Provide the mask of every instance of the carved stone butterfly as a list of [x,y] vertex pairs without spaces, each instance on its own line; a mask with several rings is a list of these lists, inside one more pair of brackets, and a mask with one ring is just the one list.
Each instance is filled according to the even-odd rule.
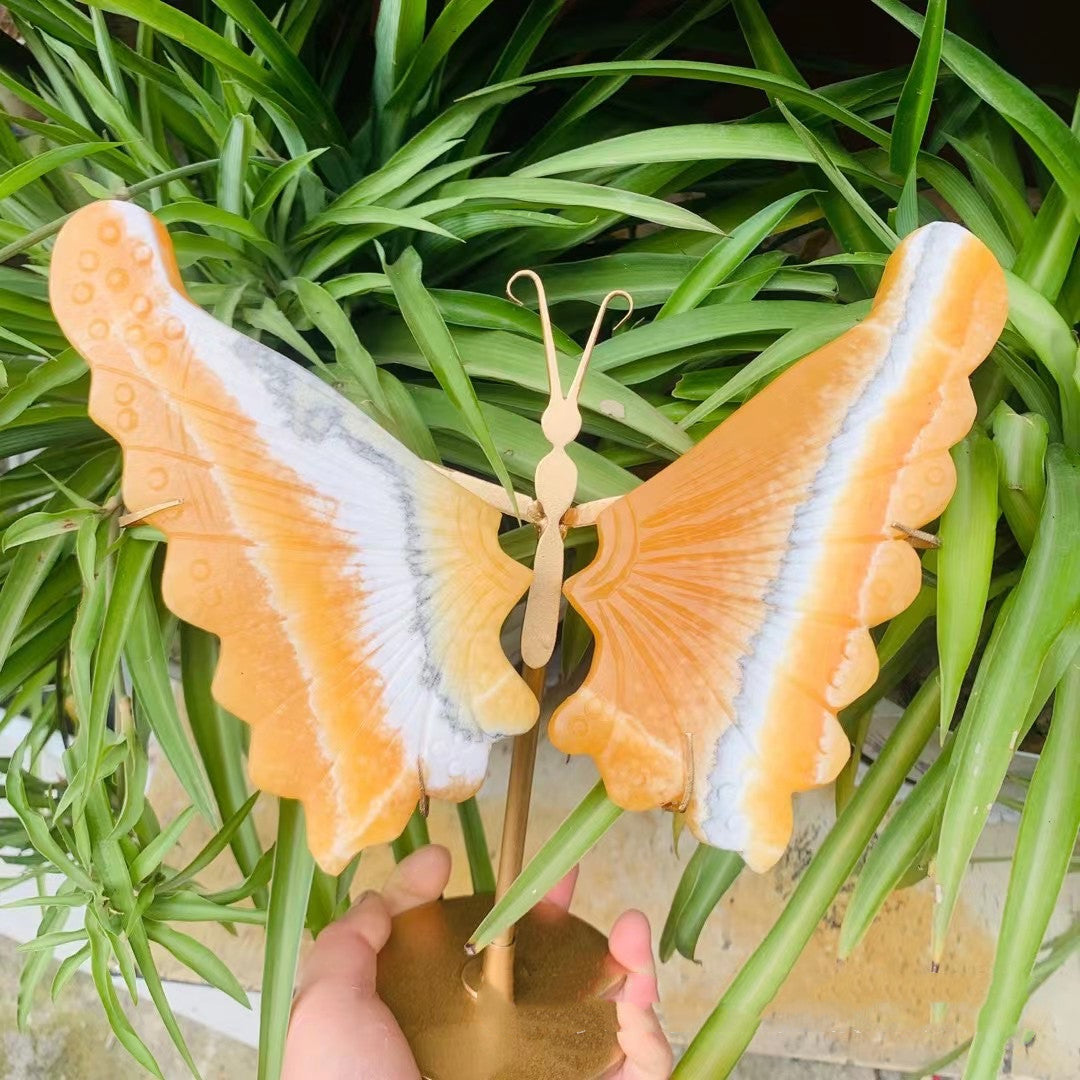
[[[537,719],[537,701],[501,650],[498,631],[533,574],[502,551],[496,538],[502,513],[520,510],[492,485],[459,479],[423,461],[316,376],[211,318],[185,295],[168,235],[152,216],[128,203],[98,202],[75,213],[57,239],[50,278],[52,306],[66,335],[92,366],[90,413],[124,448],[123,496],[129,508],[158,507],[147,518],[168,537],[162,593],[172,612],[222,639],[213,694],[252,727],[249,767],[256,786],[305,803],[311,852],[326,871],[337,872],[363,846],[396,837],[422,794],[461,801],[481,785],[492,740],[527,730]],[[861,324],[789,368],[681,458],[624,497],[575,507],[530,508],[560,563],[562,529],[595,521],[600,543],[595,560],[565,584],[565,595],[594,631],[595,654],[585,683],[552,715],[549,737],[562,751],[593,755],[613,801],[631,810],[684,804],[691,831],[709,844],[740,851],[755,870],[773,864],[791,836],[791,793],[834,779],[850,750],[835,714],[873,684],[879,666],[868,628],[904,610],[920,587],[920,564],[903,531],[935,519],[952,495],[955,477],[948,449],[965,435],[976,413],[967,377],[993,346],[1008,313],[1004,276],[986,247],[959,226],[938,222],[909,235],[890,259],[871,313]],[[526,662],[543,663],[553,643],[526,635]],[[567,397],[575,408],[585,363]]]

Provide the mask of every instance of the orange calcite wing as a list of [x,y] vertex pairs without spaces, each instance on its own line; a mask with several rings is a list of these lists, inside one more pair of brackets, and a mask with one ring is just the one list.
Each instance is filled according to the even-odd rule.
[[304,803],[311,851],[326,871],[337,872],[362,847],[399,834],[422,792],[458,801],[474,792],[483,779],[491,740],[528,729],[537,717],[537,702],[502,652],[498,633],[507,613],[528,586],[531,572],[502,553],[497,540],[500,513],[420,460],[330,387],[291,361],[214,320],[190,301],[183,289],[167,233],[151,215],[129,203],[99,202],[76,212],[58,235],[50,276],[51,303],[64,332],[92,367],[90,415],[124,447],[124,502],[133,510],[182,501],[147,518],[169,538],[163,581],[164,600],[176,615],[221,637],[222,646],[213,689],[219,703],[252,725],[249,771],[257,787]]
[[682,803],[689,790],[688,823],[699,840],[741,853],[755,870],[767,869],[783,854],[792,830],[791,794],[833,780],[850,751],[835,714],[873,684],[879,667],[868,628],[903,611],[920,589],[920,562],[894,525],[918,526],[938,517],[953,492],[955,476],[948,449],[968,432],[976,411],[967,377],[992,348],[1008,315],[1005,277],[987,248],[961,227],[940,222],[908,236],[889,260],[872,312],[860,325],[788,369],[681,459],[600,514],[598,558],[566,584],[567,597],[592,628],[596,643],[592,667],[582,687],[553,715],[549,735],[560,750],[594,756],[613,801],[630,810]]

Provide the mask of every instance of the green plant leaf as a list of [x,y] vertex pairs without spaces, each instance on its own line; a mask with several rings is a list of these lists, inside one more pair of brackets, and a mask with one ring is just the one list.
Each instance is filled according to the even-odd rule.
[[8,198],[16,194],[29,184],[43,176],[72,162],[98,154],[121,144],[113,142],[84,142],[72,145],[57,147],[34,156],[0,174],[0,199]]
[[709,916],[723,896],[734,883],[745,865],[742,858],[736,853],[712,848],[700,843],[688,862],[678,886],[661,935],[658,950],[661,961],[666,962],[676,950],[687,959],[694,960],[697,942]]
[[1009,289],[1009,320],[1030,346],[1059,387],[1064,442],[1069,448],[1080,449],[1080,386],[1075,375],[1077,364],[1077,341],[1071,329],[1046,298],[1015,275],[1007,272],[1006,276]]
[[940,891],[933,922],[933,955],[939,961],[967,864],[1017,744],[1020,729],[1017,718],[1025,712],[1034,694],[1037,676],[1055,640],[1080,603],[1080,551],[1074,541],[1080,527],[1080,461],[1074,453],[1056,445],[1047,452],[1047,489],[1034,542],[1019,582],[999,615],[999,625],[980,663],[975,683],[960,726],[942,822],[935,872]]
[[501,899],[483,920],[471,936],[466,949],[476,952],[486,947],[511,925],[516,922],[553,888],[602,837],[623,812],[607,796],[602,782],[598,782],[526,865]]
[[483,824],[475,796],[456,804],[470,871],[470,875],[474,894],[495,893],[496,881]]
[[84,521],[93,520],[99,516],[96,510],[76,507],[66,511],[30,513],[20,518],[4,532],[1,550],[5,551],[24,544],[77,531]]
[[148,938],[166,948],[173,956],[207,983],[220,989],[246,1008],[251,1008],[248,996],[232,972],[213,950],[190,936],[177,931],[163,923],[147,920],[145,926]]
[[457,181],[447,184],[443,190],[446,196],[467,199],[503,199],[526,204],[561,207],[585,207],[611,211],[618,214],[676,228],[713,233],[721,232],[714,225],[693,212],[655,198],[627,190],[568,180],[512,176],[481,178]]
[[253,871],[262,853],[254,822],[247,813],[240,817],[239,811],[251,800],[244,763],[241,722],[221,709],[211,696],[210,687],[217,661],[217,643],[210,634],[186,624],[181,624],[182,685],[188,720],[222,818],[229,822],[239,817],[230,835],[230,846],[241,871],[246,875]]
[[132,879],[137,882],[146,879],[158,870],[169,851],[179,842],[180,838],[196,811],[194,807],[187,807],[145,847],[140,851],[130,865]]
[[333,346],[338,363],[362,388],[376,408],[385,412],[386,406],[374,360],[361,343],[348,317],[337,302],[320,285],[300,277],[290,280],[290,285],[295,291],[307,316]]
[[758,246],[764,239],[772,234],[795,207],[810,192],[802,190],[777,200],[750,218],[712,248],[677,285],[655,316],[656,321],[690,310],[703,302],[711,290],[723,282]]
[[1027,791],[997,943],[990,986],[981,1009],[964,1075],[971,1078],[996,1076],[1006,1043],[1019,1021],[1038,954],[1073,854],[1080,823],[1080,776],[1075,765],[1080,758],[1080,664],[1073,662],[1058,689],[1051,727]]
[[966,672],[974,654],[989,590],[996,539],[998,508],[997,458],[993,444],[983,431],[977,427],[951,451],[957,477],[956,489],[941,518],[937,533],[941,542],[937,563],[937,637],[942,689],[940,734],[943,741],[950,725]]
[[151,582],[147,578],[136,601],[131,630],[124,644],[124,657],[131,675],[138,712],[147,721],[167,760],[188,797],[209,824],[217,824],[218,817],[208,785],[205,771],[194,751],[191,740],[180,718],[173,689],[165,646],[161,635]]
[[280,799],[278,830],[268,911],[261,1005],[258,1080],[278,1080],[281,1073],[299,951],[314,867],[307,845],[302,808],[298,803]]
[[[948,31],[943,34],[942,57],[947,65],[984,100],[1006,119],[1032,148],[1067,193],[1075,214],[1080,214],[1080,142],[1063,121],[1032,91],[973,46]],[[924,19],[897,0],[872,0],[875,4],[913,32],[921,33]]]
[[498,480],[513,501],[513,485],[503,459],[498,452],[471,382],[466,372],[456,345],[433,299],[423,284],[420,258],[411,247],[392,265],[383,264],[385,272],[411,334],[449,400],[460,413]]
[[836,165],[826,148],[810,129],[803,124],[778,98],[777,107],[807,148],[814,161],[853,210],[887,250],[892,250],[899,242],[898,237],[882,220]]
[[937,81],[945,22],[946,0],[929,0],[915,56],[901,92],[893,122],[890,162],[894,172],[905,178],[912,172],[930,113]]
[[412,814],[401,833],[391,844],[392,851],[395,862],[399,862],[410,854],[430,843],[426,818],[417,807]]
[[1045,461],[1048,444],[1048,424],[1041,414],[1017,414],[1003,401],[993,413],[994,447],[999,468],[1000,502],[1011,531],[1025,553],[1029,553],[1035,536],[1046,488]]
[[[149,570],[157,544],[124,536],[119,543],[115,571],[100,631],[100,639],[94,654],[89,712],[82,720],[79,736],[90,776],[96,775],[105,749],[107,713],[113,694],[113,681],[119,665],[122,649],[133,622],[143,582]],[[76,801],[76,808],[81,810],[85,803],[87,786]]]
[[892,891],[898,887],[931,839],[937,827],[948,784],[951,741],[949,741],[930,767],[895,811],[871,849],[859,873],[842,922],[837,951],[838,957],[847,958],[855,949]]

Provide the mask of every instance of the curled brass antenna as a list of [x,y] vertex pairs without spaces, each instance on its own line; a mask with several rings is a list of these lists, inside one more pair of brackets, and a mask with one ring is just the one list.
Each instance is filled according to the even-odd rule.
[[612,290],[602,298],[589,335],[569,390],[563,396],[546,290],[539,275],[534,270],[524,269],[513,274],[507,283],[506,294],[516,304],[524,307],[524,301],[516,295],[513,288],[516,282],[523,278],[530,280],[536,289],[550,392],[552,401],[560,400],[576,405],[580,394],[580,390],[609,305],[616,298],[623,298],[627,304],[627,310],[613,328],[613,333],[627,321],[633,312],[633,299],[625,290]]

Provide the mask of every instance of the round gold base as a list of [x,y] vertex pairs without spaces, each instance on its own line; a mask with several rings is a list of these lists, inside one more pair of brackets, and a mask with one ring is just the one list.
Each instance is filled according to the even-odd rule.
[[607,940],[599,931],[553,904],[541,902],[516,926],[514,1003],[479,982],[481,957],[468,959],[463,946],[492,905],[491,896],[469,896],[440,901],[409,911],[394,920],[391,938],[379,957],[377,989],[404,1031],[425,1080],[597,1080],[614,1071],[623,1058],[616,1040],[616,1006],[604,995],[615,987],[624,973],[608,955]]

